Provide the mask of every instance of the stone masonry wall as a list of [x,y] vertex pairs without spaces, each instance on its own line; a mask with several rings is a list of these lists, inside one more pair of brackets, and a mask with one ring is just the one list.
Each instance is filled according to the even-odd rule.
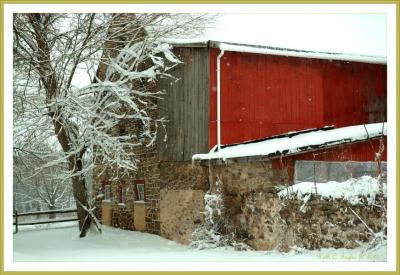
[[145,179],[145,205],[146,217],[145,215],[146,232],[154,234],[160,234],[160,205],[159,207],[160,199],[160,170],[158,166],[158,161],[157,154],[155,149],[151,150],[147,149],[142,154],[138,154],[140,160],[139,169],[137,170],[136,179]]
[[112,226],[118,228],[128,230],[134,230],[134,208],[130,206],[128,207],[125,205],[118,204],[113,207],[112,212]]
[[[145,219],[146,227],[146,232],[156,234],[160,234],[159,210],[160,192],[160,179],[157,155],[153,148],[147,148],[141,147],[136,150],[135,154],[139,160],[138,167],[136,172],[126,176],[122,176],[117,179],[113,180],[109,173],[104,173],[100,176],[95,177],[94,181],[94,195],[100,194],[104,194],[103,186],[103,182],[106,182],[111,185],[111,198],[110,203],[112,207],[112,226],[120,228],[134,230],[134,201],[138,199],[135,194],[135,189],[134,180],[139,179],[143,179],[145,182],[145,203],[146,215]],[[118,200],[119,198],[118,189],[121,184],[127,191],[125,195],[125,202],[121,204]],[[96,201],[98,217],[101,217],[101,200]],[[101,170],[101,166],[95,168]]]
[[204,191],[200,190],[171,190],[163,189],[161,192],[160,210],[161,232],[161,236],[187,245],[190,242],[192,233],[195,230],[196,226],[203,222],[204,200]]
[[[145,219],[146,227],[146,232],[156,234],[160,234],[159,210],[160,190],[158,159],[157,151],[155,146],[138,146],[134,148],[133,152],[137,161],[137,170],[133,171],[129,174],[122,175],[117,173],[117,169],[107,169],[102,173],[104,168],[101,164],[97,164],[95,168],[93,182],[93,195],[104,194],[103,183],[111,184],[111,196],[110,203],[112,207],[112,225],[124,229],[135,230],[134,225],[134,202],[139,198],[136,198],[134,180],[140,179],[145,181],[145,203],[146,215]],[[138,122],[125,120],[121,122],[119,126],[114,129],[116,136],[122,128],[124,132],[137,134],[140,127]],[[119,193],[118,189],[121,184],[127,190],[125,197],[125,201],[122,205],[119,201]],[[97,210],[97,214],[101,219],[101,199],[96,201]],[[150,117],[156,117],[157,113],[150,113]]]
[[305,213],[299,210],[304,202],[296,200],[282,200],[278,198],[275,186],[281,184],[282,180],[277,181],[282,175],[282,171],[273,170],[270,161],[235,163],[224,165],[219,165],[211,168],[213,185],[218,177],[222,183],[222,191],[228,218],[231,222],[239,239],[243,240],[252,247],[258,250],[269,250],[276,249],[287,252],[292,246],[304,247],[308,249],[318,249],[324,247],[338,247],[353,248],[358,246],[358,242],[365,242],[370,240],[372,236],[363,224],[349,208],[353,209],[376,233],[382,229],[382,208],[363,205],[353,206],[344,201],[331,201],[321,200],[317,197],[312,198],[308,203]]
[[196,227],[203,222],[204,200],[204,195],[208,188],[208,168],[192,164],[191,162],[162,162],[159,164],[160,170],[160,185],[161,189],[160,206],[161,236],[184,244],[188,244],[191,238],[192,233]]
[[[126,229],[134,230],[134,211],[135,191],[134,180],[139,179],[145,179],[145,203],[146,215],[145,220],[147,232],[156,234],[160,234],[159,215],[159,208],[160,190],[157,151],[155,146],[147,146],[150,140],[143,137],[144,126],[140,121],[132,119],[122,119],[118,125],[112,129],[111,134],[115,136],[120,136],[126,134],[137,137],[134,143],[140,142],[143,145],[135,147],[132,152],[136,156],[132,157],[137,161],[137,170],[125,175],[120,174],[117,167],[108,167],[106,170],[101,163],[96,163],[93,180],[93,195],[104,194],[103,183],[111,184],[111,197],[110,202],[112,209],[112,225],[118,227]],[[155,132],[157,127],[154,122],[158,119],[158,109],[150,106],[156,106],[157,99],[150,97],[138,99],[134,97],[132,99],[141,110],[145,111],[151,120],[150,132]],[[156,82],[143,82],[142,79],[131,80],[134,89],[144,89],[149,92],[157,92],[156,86]],[[124,40],[128,37],[123,37],[122,42],[111,41],[106,44],[107,54],[114,58],[118,54],[118,50],[125,46]],[[127,22],[135,17],[133,14],[120,14],[115,21],[119,28]],[[118,200],[118,187],[121,185],[129,190],[125,195],[126,200],[122,205]],[[128,34],[124,32],[123,36],[132,35],[138,41],[146,35],[143,30],[139,28]],[[98,75],[99,79],[104,79],[107,68],[107,64],[100,64]],[[101,219],[101,199],[96,201],[96,214]],[[149,61],[145,61],[138,64],[140,70],[144,70],[150,66]],[[121,114],[130,114],[131,111],[122,106],[121,110]],[[113,26],[111,26],[110,31],[114,31]]]
[[[94,178],[96,194],[103,193],[101,182],[106,182],[111,183],[111,188],[112,226],[126,229],[135,230],[134,225],[134,201],[136,200],[134,191],[134,179],[145,179],[145,186],[146,232],[161,235],[170,239],[176,240],[182,243],[187,243],[187,238],[194,229],[194,225],[201,222],[200,214],[204,209],[204,192],[208,190],[208,168],[202,166],[194,165],[190,162],[160,162],[158,158],[155,149],[142,147],[136,149],[135,153],[139,160],[137,171],[130,176],[122,177],[117,180],[110,181],[110,173],[104,173],[100,176]],[[131,191],[126,194],[126,203],[121,205],[118,201],[118,186],[122,181]],[[160,199],[165,199],[163,206],[164,210],[160,210]],[[100,199],[98,209],[101,210],[101,201]],[[160,231],[162,222],[164,230]],[[95,168],[100,171],[101,165]],[[163,221],[160,217],[162,211],[163,215]],[[179,236],[183,232],[184,237]],[[163,193],[163,198],[159,195]],[[100,215],[102,211],[98,211]]]
[[[381,232],[384,221],[382,219],[383,215],[382,208],[373,206],[361,205],[350,205],[348,202],[340,200],[330,201],[322,200],[315,197],[309,202],[305,212],[299,211],[303,202],[297,200],[280,202],[279,216],[282,218],[285,224],[285,229],[293,235],[293,244],[298,246],[300,245],[308,249],[318,249],[323,247],[346,248],[355,248],[362,242],[369,242],[373,237],[362,222],[363,221],[375,232]],[[362,221],[353,213],[350,209],[354,211],[361,217]],[[282,249],[289,249],[287,243]]]
[[[96,200],[96,214],[98,219],[102,221],[102,206],[107,205],[107,208],[111,208],[111,226],[118,228],[130,230],[135,230],[134,225],[134,200],[135,202],[134,186],[132,182],[126,177],[122,177],[119,179],[114,180],[110,180],[110,177],[108,173],[103,174],[103,175],[95,177],[93,192],[93,196],[95,197],[101,194],[105,195],[104,194],[103,186],[103,182],[105,182],[111,186],[111,196],[110,200],[102,200],[104,197]],[[125,202],[121,203],[119,200],[119,189],[120,184],[127,190],[125,194]]]
[[160,173],[160,189],[177,190],[201,190],[205,191],[209,189],[208,182],[208,168],[203,166],[195,165],[190,162],[164,162],[159,163]]

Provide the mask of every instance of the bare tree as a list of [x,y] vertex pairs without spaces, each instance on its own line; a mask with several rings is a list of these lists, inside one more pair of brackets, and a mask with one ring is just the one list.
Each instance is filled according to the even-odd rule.
[[[49,210],[53,210],[61,208],[70,208],[73,199],[72,192],[71,179],[67,177],[64,177],[67,167],[66,163],[63,165],[53,166],[41,169],[36,169],[46,164],[46,160],[36,154],[32,154],[31,152],[26,153],[23,149],[15,149],[14,156],[13,170],[14,194],[15,206],[22,210],[31,211],[30,206],[35,205],[36,210],[46,209]],[[49,214],[49,218],[55,218],[55,213]]]
[[[153,146],[157,135],[157,131],[165,122],[164,118],[154,118],[149,114],[157,107],[155,101],[164,93],[155,89],[155,81],[161,77],[173,77],[167,72],[181,62],[173,54],[169,45],[163,42],[163,38],[174,37],[186,33],[197,34],[209,17],[205,15],[177,14],[15,14],[13,19],[14,59],[14,147],[20,149],[39,140],[61,149],[45,153],[47,159],[51,159],[41,169],[67,162],[68,176],[72,180],[73,192],[76,202],[81,237],[85,236],[91,224],[95,224],[100,229],[88,196],[85,174],[92,170],[95,163],[100,163],[106,168],[111,168],[125,174],[136,169],[136,160],[133,150],[136,146]],[[124,119],[136,120],[142,124],[144,141],[134,134],[119,134],[112,130]]]

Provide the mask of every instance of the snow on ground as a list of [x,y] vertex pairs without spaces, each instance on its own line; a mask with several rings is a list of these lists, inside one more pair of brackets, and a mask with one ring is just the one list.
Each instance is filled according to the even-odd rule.
[[293,154],[302,151],[301,148],[306,147],[317,146],[326,144],[330,146],[334,145],[365,140],[387,134],[387,128],[386,123],[375,123],[373,124],[359,125],[339,128],[330,130],[321,130],[299,134],[291,137],[275,138],[262,141],[245,144],[234,145],[223,148],[219,151],[214,152],[213,150],[207,154],[196,154],[191,158],[194,160],[222,159],[236,158],[254,156],[267,156],[267,155],[279,152],[285,155]]
[[287,253],[283,253],[276,251],[235,251],[230,248],[222,248],[206,250],[196,250],[153,234],[122,230],[110,227],[104,226],[104,233],[100,235],[93,232],[81,240],[78,236],[78,229],[76,225],[70,223],[54,227],[49,225],[36,228],[31,226],[26,228],[21,227],[20,232],[14,235],[13,254],[15,262],[116,262],[120,261],[139,262],[244,262],[274,262],[291,261],[295,262],[334,261],[360,261],[379,262],[386,261],[386,243],[374,251],[364,251],[363,247],[355,249],[322,249],[318,251],[309,251],[297,248]]
[[361,203],[363,197],[367,198],[368,205],[374,204],[376,196],[381,194],[383,191],[383,195],[386,196],[386,183],[383,183],[382,189],[379,183],[378,179],[368,176],[363,176],[356,179],[352,178],[343,182],[332,181],[325,183],[301,182],[293,185],[280,191],[278,194],[280,198],[292,198],[294,197],[300,200],[307,200],[311,194],[317,194],[323,199],[343,199],[354,205]]

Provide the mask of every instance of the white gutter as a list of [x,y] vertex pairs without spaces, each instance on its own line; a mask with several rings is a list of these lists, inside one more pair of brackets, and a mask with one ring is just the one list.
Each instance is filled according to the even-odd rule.
[[221,82],[220,69],[221,71],[220,60],[224,53],[224,51],[222,48],[221,51],[217,58],[217,145],[218,153],[220,152],[221,142],[221,88],[220,86]]

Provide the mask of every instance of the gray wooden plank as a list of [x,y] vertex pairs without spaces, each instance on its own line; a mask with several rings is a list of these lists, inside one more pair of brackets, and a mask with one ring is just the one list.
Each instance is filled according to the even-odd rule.
[[164,160],[177,161],[190,160],[193,154],[208,152],[209,127],[209,67],[208,48],[181,48],[176,50],[177,54],[185,64],[177,67],[172,73],[181,80],[171,86],[171,80],[166,80],[160,81],[161,88],[166,89],[167,93],[164,100],[160,104],[160,114],[166,116],[169,121],[167,128],[168,141],[165,144],[161,138],[158,143],[160,158]]

